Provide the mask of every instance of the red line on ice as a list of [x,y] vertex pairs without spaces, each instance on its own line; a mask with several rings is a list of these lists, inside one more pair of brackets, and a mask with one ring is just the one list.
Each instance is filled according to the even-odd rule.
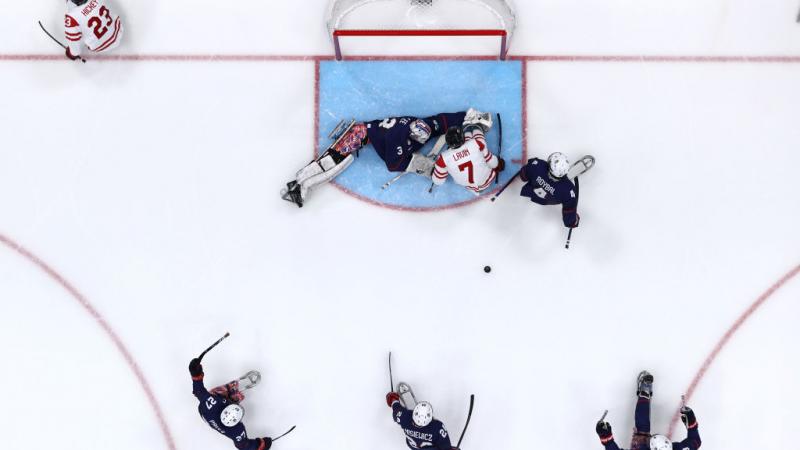
[[[760,296],[739,317],[721,338],[703,363],[685,392],[687,403],[702,379],[719,354],[729,342],[732,337],[751,315],[770,298],[777,291],[788,282],[794,278],[800,271],[800,263],[787,273]],[[680,408],[677,409],[670,423],[668,434],[671,437],[680,415]]]
[[[800,64],[800,55],[629,55],[510,55],[508,59],[535,62],[563,62],[676,63],[747,63],[770,64]],[[110,54],[92,56],[91,61],[120,61],[181,62],[281,62],[334,60],[333,55],[280,55],[258,54]],[[384,55],[362,55],[343,58],[351,61],[416,60],[498,60],[497,56],[431,55],[433,56],[411,55],[388,56]],[[60,54],[0,54],[0,61],[62,61],[67,62],[65,57]]]
[[146,395],[151,406],[154,410],[163,435],[170,450],[176,450],[175,443],[157,400],[150,386],[141,370],[128,349],[106,320],[82,294],[60,274],[41,259],[19,244],[0,233],[0,242],[38,267],[59,284],[91,315],[112,341],[124,358],[130,368],[134,373]]

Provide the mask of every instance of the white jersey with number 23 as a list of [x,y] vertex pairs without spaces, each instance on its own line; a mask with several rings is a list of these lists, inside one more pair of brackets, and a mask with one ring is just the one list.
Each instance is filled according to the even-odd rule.
[[103,52],[111,50],[118,46],[122,38],[123,28],[120,16],[113,13],[107,4],[102,0],[90,0],[79,7],[69,0],[66,1],[67,9],[65,19],[65,34],[71,55],[79,56],[81,52],[81,44],[84,43],[93,52]]

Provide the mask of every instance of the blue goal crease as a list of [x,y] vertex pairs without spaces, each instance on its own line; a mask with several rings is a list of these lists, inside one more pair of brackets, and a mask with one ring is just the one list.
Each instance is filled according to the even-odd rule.
[[[500,156],[506,160],[507,168],[500,176],[500,183],[505,183],[517,170],[520,164],[511,162],[522,160],[522,112],[523,106],[522,61],[321,61],[320,66],[319,83],[318,152],[322,154],[332,142],[327,137],[340,120],[366,121],[393,116],[408,115],[422,117],[442,112],[464,111],[470,107],[502,115],[503,148]],[[335,182],[350,192],[387,206],[414,209],[436,209],[456,205],[476,199],[476,195],[449,180],[429,193],[430,180],[412,173],[403,177],[384,191],[380,186],[398,174],[389,172],[371,146],[366,146],[351,166],[336,178]],[[496,119],[495,125],[486,136],[492,152],[497,153],[498,133]],[[421,152],[427,153],[436,141],[432,139]]]

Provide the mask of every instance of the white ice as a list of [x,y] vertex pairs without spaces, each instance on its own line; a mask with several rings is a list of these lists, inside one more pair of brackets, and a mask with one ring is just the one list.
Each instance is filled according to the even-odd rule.
[[[410,382],[456,436],[464,423],[468,394],[477,395],[464,449],[601,448],[593,428],[604,408],[620,443],[626,445],[633,420],[635,374],[644,367],[656,374],[653,431],[665,431],[684,391],[723,335],[759,296],[798,264],[800,133],[800,63],[527,62],[528,153],[541,156],[553,151],[595,154],[599,164],[581,180],[581,224],[568,251],[558,209],[532,206],[513,187],[494,204],[484,201],[461,209],[418,214],[380,209],[327,186],[317,190],[302,211],[281,200],[276,192],[309,157],[314,141],[314,61],[233,62],[107,61],[82,64],[28,58],[60,51],[38,30],[37,19],[58,31],[62,12],[60,2],[6,2],[0,28],[0,234],[28,248],[88,299],[126,346],[158,400],[176,449],[226,449],[233,445],[199,420],[187,368],[187,362],[226,330],[233,335],[204,359],[208,387],[256,368],[262,372],[263,383],[248,396],[246,422],[250,436],[277,435],[295,423],[299,428],[274,445],[276,450],[401,450],[405,444],[382,399],[388,388],[386,352],[394,351],[396,379]],[[0,449],[169,449],[142,386],[109,336],[64,287],[31,261],[0,245],[0,383],[6,389],[0,409]],[[800,54],[796,0],[674,0],[669,2],[517,0],[520,27],[510,50],[515,55],[688,55],[791,56]],[[691,399],[706,449],[794,448],[798,421],[800,281],[792,277],[740,327],[705,374]],[[128,28],[119,55],[331,55],[323,19],[326,2],[187,1],[117,2]],[[386,52],[415,53],[423,49],[393,44]]]

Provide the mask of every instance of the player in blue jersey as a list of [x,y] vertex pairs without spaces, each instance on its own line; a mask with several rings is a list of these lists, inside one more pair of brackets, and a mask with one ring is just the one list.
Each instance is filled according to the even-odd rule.
[[573,228],[579,226],[580,218],[577,212],[578,196],[578,189],[567,175],[570,169],[569,160],[561,153],[556,152],[550,155],[546,161],[538,158],[530,159],[520,172],[521,179],[526,182],[520,193],[521,196],[529,197],[533,202],[543,205],[562,205],[562,214],[563,222],[566,227]]
[[[666,436],[658,434],[650,435],[650,405],[652,394],[653,377],[648,371],[643,371],[638,375],[637,402],[635,409],[635,427],[630,450],[698,450],[701,444],[696,417],[692,409],[683,405],[680,412],[681,419],[687,429],[687,438],[679,442],[671,442]],[[609,424],[602,419],[596,424],[596,431],[606,450],[622,450],[615,441]]]
[[193,394],[199,401],[198,411],[203,419],[207,422],[209,426],[232,440],[237,449],[244,450],[269,450],[273,440],[268,437],[252,439],[248,438],[244,425],[241,421],[245,411],[240,404],[244,397],[242,393],[232,387],[233,383],[213,389],[211,393],[206,389],[203,382],[204,374],[200,360],[196,358],[190,362],[189,369],[193,382]]
[[386,395],[387,405],[392,408],[394,421],[404,430],[407,445],[411,450],[416,450],[428,448],[440,450],[458,450],[451,443],[448,433],[441,421],[434,419],[432,406],[427,401],[418,402],[412,411],[401,405],[399,393],[391,392]]
[[281,193],[282,198],[302,207],[311,188],[331,180],[349,166],[354,160],[354,154],[370,143],[390,172],[410,172],[430,178],[435,160],[419,153],[431,137],[444,135],[449,127],[482,124],[491,120],[490,114],[472,110],[466,112],[444,113],[422,118],[410,116],[401,116],[363,122],[352,122],[349,126],[325,152],[298,172],[294,180],[288,183]]

